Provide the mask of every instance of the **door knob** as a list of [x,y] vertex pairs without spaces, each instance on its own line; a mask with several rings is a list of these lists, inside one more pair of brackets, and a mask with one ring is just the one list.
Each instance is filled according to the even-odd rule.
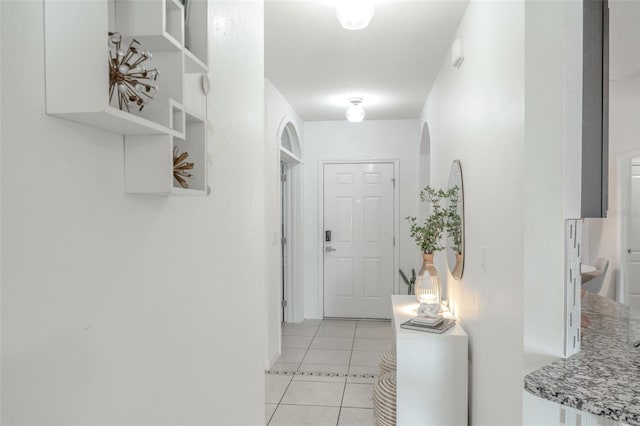
[[331,247],[332,246],[327,246],[326,248],[325,246],[325,250],[328,254],[328,252],[336,251],[337,250]]

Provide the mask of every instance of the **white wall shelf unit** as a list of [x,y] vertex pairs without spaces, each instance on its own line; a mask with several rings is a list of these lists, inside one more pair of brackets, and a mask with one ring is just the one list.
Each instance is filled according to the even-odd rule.
[[[207,183],[206,165],[206,96],[200,83],[202,74],[208,72],[207,37],[208,2],[204,0],[190,0],[189,5],[189,17],[185,25],[185,10],[181,0],[119,0],[67,1],[45,0],[45,20],[46,113],[120,134],[125,135],[125,192],[164,195],[177,194],[199,195],[206,194]],[[122,36],[122,48],[126,49],[133,38],[140,42],[141,48],[152,52],[152,58],[144,63],[148,70],[155,67],[158,71],[157,94],[139,111],[133,106],[130,111],[119,110],[116,97],[109,101],[108,32],[119,32]],[[172,150],[175,145],[189,152],[188,161],[194,163],[194,178],[186,190],[174,182],[172,170]]]
[[183,5],[176,0],[115,0],[115,8],[114,31],[121,33],[123,37],[135,37],[146,49],[154,51],[179,51],[183,50],[184,34],[183,16],[184,10]]
[[[204,117],[195,113],[186,111],[184,117],[184,136],[180,137],[168,135],[130,135],[125,137],[125,193],[133,194],[166,195],[194,195],[203,196],[207,194],[207,161],[206,122]],[[183,188],[173,177],[173,147],[178,147],[180,153],[187,151],[189,155],[186,161],[194,164],[194,168],[189,172],[193,175],[192,179],[185,179],[190,188]]]
[[205,195],[207,190],[207,156],[206,133],[206,121],[204,117],[192,111],[185,111],[185,135],[183,138],[177,137],[173,137],[173,147],[177,146],[180,152],[188,152],[189,156],[186,161],[194,163],[194,168],[191,172],[193,179],[186,179],[189,186],[189,189],[182,188],[175,179],[173,181],[172,192],[176,194],[184,194],[184,193],[196,195]]
[[200,35],[207,34],[208,16],[208,9],[206,1],[198,1],[190,0],[186,11],[186,20],[184,37],[185,53],[185,67],[187,73],[206,73],[208,70],[208,50],[207,39]]

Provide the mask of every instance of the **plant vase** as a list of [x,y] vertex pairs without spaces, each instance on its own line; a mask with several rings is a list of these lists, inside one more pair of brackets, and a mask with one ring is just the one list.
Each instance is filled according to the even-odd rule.
[[434,254],[432,253],[423,253],[423,262],[422,267],[416,279],[415,286],[415,295],[419,302],[420,300],[420,296],[430,294],[435,296],[435,303],[440,304],[441,302],[441,284],[439,274],[433,262]]
[[452,276],[456,279],[460,279],[462,275],[463,260],[462,255],[463,254],[457,253],[456,252],[455,257],[456,261],[454,269],[452,273]]

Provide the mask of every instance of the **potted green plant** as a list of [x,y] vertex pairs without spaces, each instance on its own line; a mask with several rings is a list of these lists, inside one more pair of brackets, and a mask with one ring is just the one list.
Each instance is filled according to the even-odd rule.
[[433,263],[433,259],[436,252],[441,251],[446,247],[442,244],[442,238],[445,231],[452,222],[452,202],[445,206],[445,202],[454,198],[457,191],[454,187],[446,191],[432,188],[428,185],[419,194],[421,202],[431,205],[431,212],[421,225],[415,217],[406,217],[410,224],[410,234],[422,252],[423,264],[415,283],[415,294],[419,301],[422,295],[432,295],[438,304],[441,300],[441,286],[438,272]]

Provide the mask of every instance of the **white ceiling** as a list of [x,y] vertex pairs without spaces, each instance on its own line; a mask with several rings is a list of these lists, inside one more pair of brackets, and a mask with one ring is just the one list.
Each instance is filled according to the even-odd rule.
[[452,42],[456,30],[468,4],[467,0],[375,1],[375,15],[368,27],[359,31],[350,31],[342,28],[336,18],[334,2],[315,0],[266,0],[265,5],[265,75],[279,90],[303,120],[344,120],[349,97],[362,97],[368,120],[415,118],[419,116],[436,76]]

